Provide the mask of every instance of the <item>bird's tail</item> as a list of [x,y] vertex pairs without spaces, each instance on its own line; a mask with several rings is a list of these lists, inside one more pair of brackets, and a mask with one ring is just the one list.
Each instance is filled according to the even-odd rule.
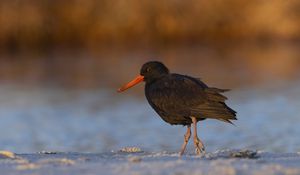
[[225,102],[228,98],[221,94],[219,94],[230,90],[226,89],[210,88],[208,88],[206,89],[205,89],[207,96],[209,100],[207,103],[202,104],[199,106],[193,109],[193,112],[201,115],[205,117],[206,118],[211,118],[233,124],[230,120],[237,120],[236,115],[236,111],[235,111],[226,105]]

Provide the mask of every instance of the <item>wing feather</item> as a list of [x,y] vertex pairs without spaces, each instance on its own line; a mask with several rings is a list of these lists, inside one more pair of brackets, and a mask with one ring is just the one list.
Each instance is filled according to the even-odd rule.
[[149,86],[147,98],[152,107],[159,109],[160,112],[164,111],[166,115],[175,116],[179,114],[189,118],[192,115],[200,119],[207,118],[211,118],[220,120],[226,122],[231,123],[230,119],[231,120],[236,120],[236,112],[227,106],[224,102],[228,99],[224,95],[220,94],[229,90],[226,89],[210,88],[199,79],[196,79],[188,76],[176,74],[170,74],[165,80],[163,79],[157,82],[155,82],[156,86]]

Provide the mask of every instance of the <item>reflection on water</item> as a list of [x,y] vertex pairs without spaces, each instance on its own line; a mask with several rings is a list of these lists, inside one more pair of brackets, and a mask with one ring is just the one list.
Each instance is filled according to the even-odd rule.
[[[0,91],[0,148],[20,152],[35,152],[43,150],[93,152],[114,151],[126,146],[137,146],[148,151],[166,150],[171,151],[178,151],[182,143],[185,128],[180,126],[172,126],[162,121],[149,106],[144,98],[131,96],[134,91],[129,91],[125,94],[118,94],[112,91],[105,90],[91,91],[75,91],[34,88],[23,89],[12,86],[1,86]],[[300,84],[290,84],[274,88],[265,88],[250,90],[236,90],[226,94],[231,98],[228,102],[238,113],[238,120],[235,126],[213,120],[207,120],[199,123],[199,135],[206,144],[208,151],[224,148],[246,148],[285,152],[290,151],[299,151],[300,142],[299,137],[300,130],[299,125],[300,118],[299,114],[300,104]],[[189,152],[194,148],[189,144]]]
[[0,85],[3,81],[16,82],[32,85],[42,85],[46,84],[68,87],[93,88],[117,86],[132,78],[138,74],[142,64],[150,60],[158,60],[164,62],[169,68],[171,72],[186,74],[201,78],[210,85],[227,88],[251,86],[272,83],[275,81],[299,79],[300,53],[299,44],[289,43],[281,43],[263,44],[259,43],[245,44],[232,44],[215,46],[205,45],[195,45],[180,47],[136,48],[131,49],[121,48],[108,48],[93,52],[90,51],[78,50],[65,51],[61,50],[43,54],[32,54],[0,55]]

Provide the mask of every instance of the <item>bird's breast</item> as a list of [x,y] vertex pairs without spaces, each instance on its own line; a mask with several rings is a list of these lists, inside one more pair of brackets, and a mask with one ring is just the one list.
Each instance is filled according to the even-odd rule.
[[189,111],[182,107],[177,105],[176,100],[180,100],[179,99],[175,99],[172,95],[172,91],[165,86],[163,86],[169,83],[164,81],[163,85],[159,86],[160,87],[154,86],[147,86],[146,84],[145,90],[145,94],[148,101],[151,106],[164,121],[171,124],[182,124],[186,125],[190,122],[189,115]]

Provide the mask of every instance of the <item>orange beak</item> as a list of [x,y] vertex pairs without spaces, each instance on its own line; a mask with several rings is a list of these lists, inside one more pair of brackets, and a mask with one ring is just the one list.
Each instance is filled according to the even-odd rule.
[[134,79],[120,88],[119,87],[118,92],[122,92],[128,89],[141,82],[144,80],[144,76],[140,75],[138,76]]

